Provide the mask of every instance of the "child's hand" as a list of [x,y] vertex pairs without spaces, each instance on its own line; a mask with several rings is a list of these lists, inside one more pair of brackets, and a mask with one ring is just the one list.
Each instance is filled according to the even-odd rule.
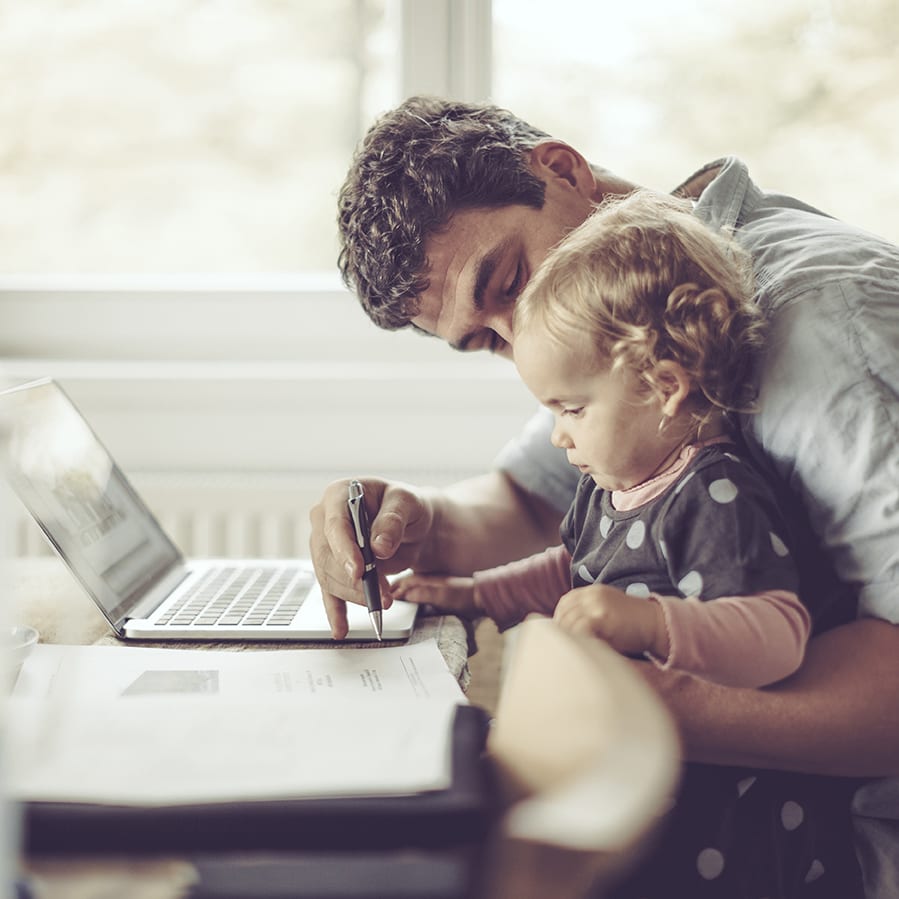
[[393,598],[420,604],[430,604],[443,611],[470,618],[478,617],[483,614],[475,600],[474,579],[470,577],[450,577],[409,574],[396,579],[392,585],[391,593]]
[[662,659],[666,659],[669,653],[668,638],[661,607],[653,600],[628,595],[620,589],[601,584],[593,584],[572,590],[561,597],[555,611],[553,618],[564,630],[574,634],[585,634],[603,639],[619,652],[633,655],[648,651]]

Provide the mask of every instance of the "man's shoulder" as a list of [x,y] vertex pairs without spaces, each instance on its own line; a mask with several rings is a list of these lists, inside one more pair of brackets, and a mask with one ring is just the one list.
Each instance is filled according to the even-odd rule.
[[718,177],[725,165],[732,161],[740,162],[733,157],[723,157],[707,163],[697,170],[671,191],[672,195],[684,199],[697,200],[713,181]]

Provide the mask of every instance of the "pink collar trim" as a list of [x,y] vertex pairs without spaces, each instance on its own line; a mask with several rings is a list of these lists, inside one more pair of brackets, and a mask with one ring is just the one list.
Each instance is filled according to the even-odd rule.
[[727,435],[720,435],[713,438],[684,446],[678,456],[666,470],[646,481],[625,490],[613,491],[611,495],[612,506],[618,511],[627,512],[644,505],[660,496],[680,475],[688,466],[700,450],[710,445],[731,441]]

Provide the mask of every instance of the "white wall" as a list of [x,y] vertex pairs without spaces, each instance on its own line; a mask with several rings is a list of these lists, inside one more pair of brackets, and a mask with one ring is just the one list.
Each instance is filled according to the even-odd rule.
[[[410,332],[384,333],[370,322],[336,277],[254,280],[255,286],[205,280],[82,281],[61,291],[50,283],[21,278],[0,288],[0,351],[10,375],[19,378],[51,376],[59,380],[161,517],[183,518],[188,500],[218,514],[232,505],[254,510],[267,505],[286,514],[292,508],[300,523],[326,483],[338,477],[367,473],[416,483],[440,485],[485,471],[504,442],[516,433],[535,407],[509,362],[484,355],[462,355],[431,338]],[[301,523],[290,549],[301,552],[308,538]],[[208,543],[187,551],[217,550]]]

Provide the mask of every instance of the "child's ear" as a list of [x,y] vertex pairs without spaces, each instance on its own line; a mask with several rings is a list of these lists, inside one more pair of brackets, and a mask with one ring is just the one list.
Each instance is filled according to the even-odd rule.
[[661,402],[663,415],[669,418],[675,417],[681,410],[683,404],[693,391],[693,380],[679,363],[669,360],[663,360],[656,365],[653,374],[653,378],[657,394]]

